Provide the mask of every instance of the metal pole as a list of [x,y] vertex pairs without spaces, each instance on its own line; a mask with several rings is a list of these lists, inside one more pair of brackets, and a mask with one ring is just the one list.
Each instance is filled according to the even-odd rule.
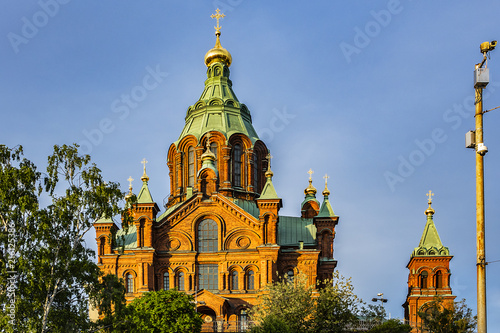
[[[483,155],[476,152],[476,220],[477,246],[477,323],[478,333],[487,333],[486,316],[486,271],[485,248],[485,223],[484,219],[485,215],[484,200],[484,174]],[[483,111],[482,94],[483,88],[476,86],[475,91],[476,104],[475,105],[475,131],[476,145],[483,142]],[[476,69],[481,67],[482,63],[476,65]]]

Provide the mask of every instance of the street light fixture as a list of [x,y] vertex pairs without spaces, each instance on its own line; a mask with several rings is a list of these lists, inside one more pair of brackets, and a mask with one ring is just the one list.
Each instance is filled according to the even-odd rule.
[[497,41],[490,42],[485,42],[480,45],[480,50],[483,55],[483,61],[475,65],[474,77],[475,99],[475,132],[470,131],[466,135],[466,148],[475,148],[476,152],[476,230],[477,258],[476,262],[477,272],[477,323],[478,333],[487,333],[486,316],[486,270],[485,247],[485,227],[484,218],[485,214],[484,203],[484,170],[483,157],[488,151],[483,141],[483,113],[482,92],[489,82],[489,70],[487,66],[487,54],[496,47]]
[[380,297],[378,298],[372,298],[373,303],[374,302],[381,301],[382,305],[383,308],[383,303],[386,303],[388,300],[384,298],[383,297],[383,293],[379,293],[376,295]]

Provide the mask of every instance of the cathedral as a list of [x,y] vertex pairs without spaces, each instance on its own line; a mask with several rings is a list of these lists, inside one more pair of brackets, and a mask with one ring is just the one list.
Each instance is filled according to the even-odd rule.
[[450,285],[450,280],[451,272],[449,266],[452,257],[447,247],[443,246],[435,225],[433,220],[434,210],[431,206],[433,193],[430,190],[428,194],[428,207],[425,213],[427,219],[421,239],[418,247],[414,249],[407,267],[410,271],[408,279],[408,293],[406,301],[403,305],[405,316],[405,321],[413,327],[412,333],[421,332],[421,321],[418,312],[425,312],[425,303],[433,301],[436,296],[441,297],[443,306],[449,306],[453,303],[456,296],[452,295],[452,291]]
[[130,195],[136,194],[137,202],[132,208],[133,222],[127,231],[116,226],[112,219],[104,218],[94,224],[98,249],[98,265],[105,274],[115,274],[125,281],[127,303],[149,291],[175,289],[194,295],[196,308],[206,323],[219,330],[244,329],[248,323],[247,310],[257,302],[265,285],[283,278],[291,280],[298,274],[305,274],[310,284],[331,277],[337,263],[333,256],[335,229],[339,219],[331,208],[326,180],[321,204],[316,196],[317,190],[312,184],[312,170],[300,208],[300,216],[280,216],[282,200],[274,186],[270,152],[265,143],[260,140],[253,126],[251,112],[235,95],[230,77],[231,54],[221,46],[219,19],[224,16],[217,11],[212,17],[217,19],[215,46],[207,52],[204,59],[207,69],[204,88],[199,99],[187,109],[184,127],[176,141],[171,144],[167,156],[170,184],[170,194],[160,209],[150,194],[145,159],[140,191],[134,193],[130,184]]

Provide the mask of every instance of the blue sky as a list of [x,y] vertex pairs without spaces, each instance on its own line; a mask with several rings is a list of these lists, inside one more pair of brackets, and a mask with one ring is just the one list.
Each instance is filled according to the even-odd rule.
[[[3,2],[0,14],[0,108],[3,120],[0,142],[11,146],[23,144],[27,156],[43,168],[54,144],[79,142],[103,171],[107,179],[120,182],[125,192],[129,175],[136,179],[133,186],[138,190],[142,171],[141,159],[146,158],[152,196],[161,206],[169,191],[166,155],[169,145],[177,139],[183,127],[185,112],[200,96],[205,78],[204,53],[214,46],[214,21],[209,17],[218,6],[227,15],[222,21],[221,44],[232,53],[231,77],[236,95],[251,111],[254,126],[273,154],[274,186],[284,202],[283,214],[298,216],[309,169],[314,169],[313,183],[321,192],[324,174],[328,172],[332,206],[340,218],[334,246],[339,272],[352,277],[359,296],[368,301],[381,291],[389,300],[386,307],[393,317],[402,317],[408,272],[405,267],[423,232],[428,190],[434,191],[435,222],[442,240],[454,256],[451,263],[453,292],[476,311],[475,223],[475,175],[474,152],[464,147],[464,133],[473,128],[473,65],[482,60],[478,44],[500,38],[500,4],[496,1],[344,1],[280,2],[239,0],[191,1],[117,1],[24,0]],[[486,235],[487,261],[500,260],[500,247],[496,239],[500,233],[499,176],[500,160],[500,110],[485,114],[484,135],[489,151],[485,158]],[[489,332],[500,332],[500,262],[488,264],[487,279]],[[491,82],[484,99],[485,110],[500,106],[500,50],[494,50],[489,61]],[[88,245],[95,247],[93,236],[89,234]],[[127,103],[123,95],[136,96]]]

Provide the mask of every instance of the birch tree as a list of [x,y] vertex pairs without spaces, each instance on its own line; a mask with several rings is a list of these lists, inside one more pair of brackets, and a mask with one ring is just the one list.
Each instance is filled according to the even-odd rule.
[[[70,332],[88,329],[91,325],[88,319],[88,296],[98,283],[99,269],[93,260],[95,253],[85,245],[84,238],[98,219],[104,216],[111,217],[122,212],[120,204],[124,197],[117,183],[105,182],[98,167],[91,162],[90,155],[79,156],[77,145],[54,146],[54,152],[48,159],[46,173],[39,172],[33,163],[22,157],[22,147],[12,149],[0,145],[0,216],[3,226],[0,240],[2,256],[0,278],[1,286],[0,299],[5,310],[13,303],[14,314],[4,310],[0,316],[0,323],[8,331],[39,332]],[[12,287],[11,278],[15,277],[14,302],[7,288]],[[130,220],[126,216],[125,225]]]

